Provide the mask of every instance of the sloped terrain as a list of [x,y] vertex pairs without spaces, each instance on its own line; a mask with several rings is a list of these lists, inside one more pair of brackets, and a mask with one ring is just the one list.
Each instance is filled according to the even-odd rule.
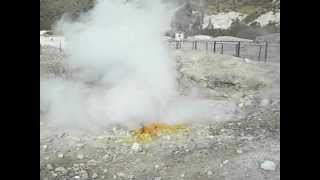
[[[85,131],[77,132],[68,131],[50,126],[46,119],[45,111],[40,113],[40,178],[49,180],[54,179],[117,179],[158,180],[173,180],[182,179],[189,180],[198,179],[203,180],[207,179],[228,180],[254,180],[261,179],[276,180],[280,179],[280,102],[279,85],[280,79],[279,64],[270,64],[247,62],[239,58],[222,55],[212,55],[187,51],[171,51],[172,59],[177,62],[177,70],[179,74],[177,82],[181,94],[198,96],[213,101],[222,101],[237,104],[236,113],[240,115],[224,121],[217,121],[214,117],[206,121],[195,120],[187,124],[189,130],[182,133],[161,135],[150,143],[125,143],[121,140],[130,133],[130,129],[119,127],[110,127],[101,131],[89,132]],[[68,72],[64,64],[65,55],[61,55],[57,49],[53,47],[45,46],[40,57],[40,78],[49,78],[64,77]]]

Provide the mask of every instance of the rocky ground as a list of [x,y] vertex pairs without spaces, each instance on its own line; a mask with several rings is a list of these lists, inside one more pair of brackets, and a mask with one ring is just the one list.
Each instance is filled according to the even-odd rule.
[[[199,123],[195,122],[188,124],[190,130],[175,134],[161,136],[150,143],[121,143],[121,138],[130,132],[129,130],[117,127],[111,127],[101,132],[76,134],[51,127],[46,121],[45,114],[40,113],[40,178],[44,180],[59,179],[121,179],[152,180],[192,180],[196,179],[231,180],[260,180],[264,179],[273,180],[280,179],[280,97],[279,90],[280,76],[279,63],[257,63],[230,56],[207,54],[199,52],[185,51],[172,51],[172,57],[177,63],[177,70],[179,74],[177,81],[181,94],[186,95],[195,94],[200,97],[215,101],[219,100],[233,103],[237,106],[236,111],[239,115],[232,118],[220,121],[212,120]],[[60,53],[56,48],[43,47],[40,64],[40,79],[49,78],[68,74],[66,69],[62,64],[65,55]]]

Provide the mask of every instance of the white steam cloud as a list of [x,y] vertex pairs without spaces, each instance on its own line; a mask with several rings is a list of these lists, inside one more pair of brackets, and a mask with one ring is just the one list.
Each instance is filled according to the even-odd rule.
[[[161,1],[149,0],[125,3],[121,1],[102,0],[97,2],[95,8],[83,16],[76,22],[71,22],[64,18],[57,23],[57,30],[61,31],[67,40],[67,53],[71,56],[66,60],[69,67],[78,70],[73,74],[74,80],[56,79],[41,81],[41,109],[47,113],[48,122],[65,127],[81,128],[104,127],[114,124],[120,124],[132,127],[149,120],[179,121],[203,114],[209,115],[210,108],[206,105],[197,104],[192,100],[180,100],[176,91],[176,73],[174,60],[170,59],[166,47],[160,38],[169,27],[171,15]],[[86,82],[91,82],[91,86]]]

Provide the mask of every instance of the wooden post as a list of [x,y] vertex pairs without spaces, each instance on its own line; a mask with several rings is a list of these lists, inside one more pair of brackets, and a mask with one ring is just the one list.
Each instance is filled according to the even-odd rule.
[[237,50],[236,55],[238,57],[240,57],[240,40],[237,45],[237,49],[236,47]]
[[266,41],[265,46],[265,60],[263,61],[267,62],[267,58],[268,48],[268,41]]
[[195,41],[195,48],[197,51],[198,47],[198,43],[199,42]]
[[223,54],[223,43],[221,43],[221,54]]
[[208,41],[206,41],[206,51],[208,51]]
[[259,52],[258,57],[258,61],[260,61],[261,54],[262,46],[263,45],[259,45]]
[[216,41],[214,41],[214,47],[213,50],[215,54],[216,51]]

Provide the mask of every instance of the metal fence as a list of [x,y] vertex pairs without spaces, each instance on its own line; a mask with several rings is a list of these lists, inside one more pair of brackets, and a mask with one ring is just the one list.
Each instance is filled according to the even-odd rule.
[[168,43],[170,48],[189,50],[201,51],[205,51],[209,53],[213,53],[226,54],[238,57],[247,58],[253,60],[267,62],[280,62],[280,44],[270,43],[266,42],[255,42],[233,41],[204,41],[206,40],[192,41],[188,40],[184,41],[179,41],[169,40]]

